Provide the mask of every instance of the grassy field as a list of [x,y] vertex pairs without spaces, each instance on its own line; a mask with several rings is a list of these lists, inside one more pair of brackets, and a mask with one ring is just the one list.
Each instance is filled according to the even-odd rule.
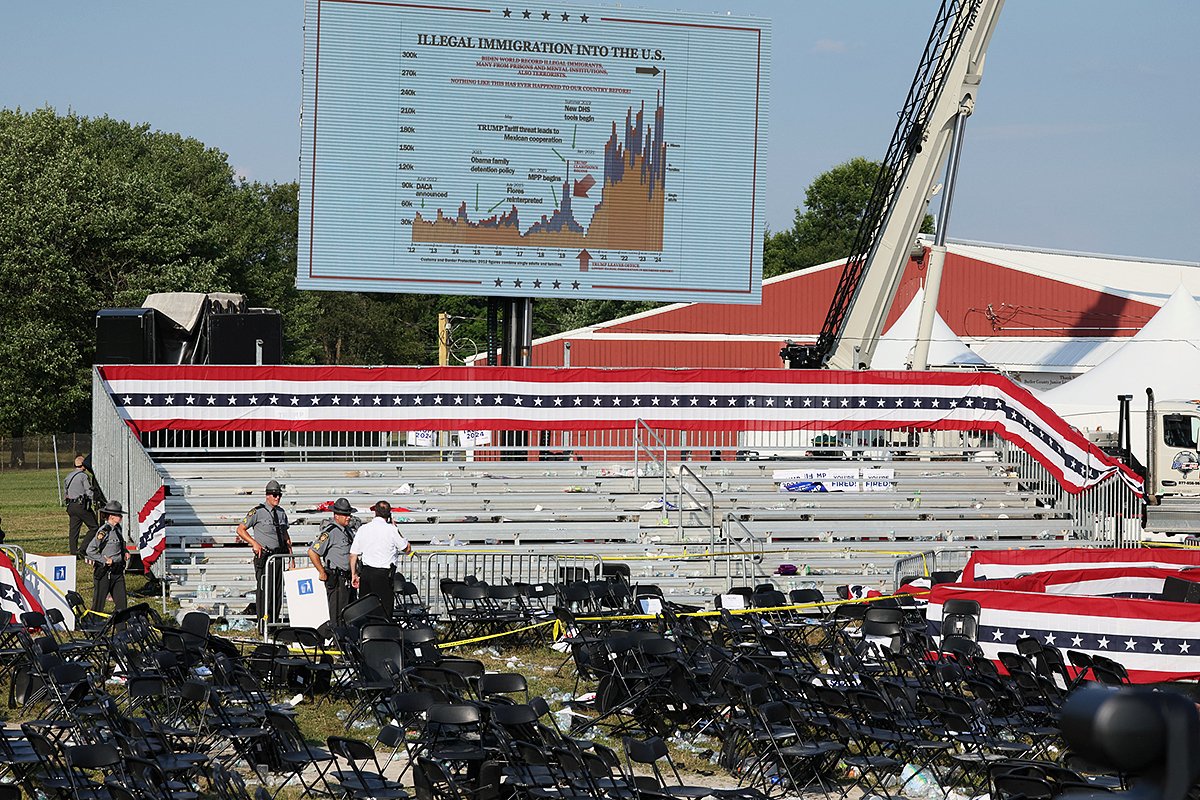
[[[6,533],[5,544],[18,545],[28,554],[64,554],[69,552],[69,522],[66,510],[59,502],[58,486],[54,469],[39,470],[13,470],[0,472],[0,525]],[[77,589],[90,606],[93,586],[93,569],[81,561],[77,570]],[[127,590],[139,589],[145,582],[141,576],[131,574],[126,577]],[[131,532],[127,521],[125,534],[128,542]]]
[[0,472],[0,525],[7,533],[6,543],[19,545],[29,552],[48,553],[68,552],[66,510],[59,503],[55,470],[16,470]]

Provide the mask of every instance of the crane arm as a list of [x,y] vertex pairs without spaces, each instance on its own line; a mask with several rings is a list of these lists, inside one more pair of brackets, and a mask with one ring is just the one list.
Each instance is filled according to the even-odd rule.
[[958,116],[971,114],[983,70],[985,54],[1004,0],[943,0],[872,193],[818,340],[811,346],[789,344],[780,354],[792,367],[807,368],[862,369],[868,367],[929,204],[938,175],[946,161]]

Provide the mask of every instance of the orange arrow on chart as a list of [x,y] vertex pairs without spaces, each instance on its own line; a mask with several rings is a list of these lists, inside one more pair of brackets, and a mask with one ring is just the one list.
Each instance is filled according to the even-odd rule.
[[588,191],[596,182],[593,176],[589,174],[582,178],[574,181],[573,192],[574,196],[579,197],[588,197]]
[[585,248],[579,253],[577,257],[579,261],[580,271],[588,271],[588,267],[590,262],[591,256]]

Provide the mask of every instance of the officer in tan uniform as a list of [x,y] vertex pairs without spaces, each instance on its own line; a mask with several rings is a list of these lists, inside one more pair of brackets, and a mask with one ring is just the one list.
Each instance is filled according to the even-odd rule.
[[[261,619],[267,616],[268,607],[264,603],[264,583],[269,556],[291,553],[291,544],[287,514],[280,506],[282,491],[280,484],[275,480],[269,480],[265,490],[265,501],[251,509],[237,529],[238,538],[253,548],[256,585],[255,615]],[[271,608],[277,615],[281,609],[283,582],[279,563],[275,562],[272,568],[274,580]]]
[[332,518],[321,525],[318,536],[308,551],[309,557],[326,589],[330,623],[335,626],[339,624],[342,609],[356,598],[357,592],[351,584],[350,550],[358,520],[353,514],[358,510],[351,506],[346,498],[337,498],[332,509]]
[[93,611],[103,612],[108,596],[112,596],[116,611],[125,609],[127,605],[125,570],[128,556],[121,524],[123,513],[121,502],[112,500],[100,511],[106,521],[88,543],[85,553],[86,559],[94,564],[94,590]]

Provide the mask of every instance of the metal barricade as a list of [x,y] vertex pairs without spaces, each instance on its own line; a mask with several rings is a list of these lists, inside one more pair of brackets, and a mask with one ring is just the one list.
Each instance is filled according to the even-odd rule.
[[[959,548],[915,553],[895,560],[893,569],[894,589],[898,589],[902,578],[918,575],[928,576],[935,572],[962,571],[974,553],[980,551],[975,548]],[[1103,548],[1109,546],[1102,542],[1070,541],[1043,545],[1025,546],[1021,549],[1049,549],[1059,547],[1084,548]]]
[[285,571],[304,566],[311,566],[311,562],[307,555],[307,547],[302,553],[277,554],[267,557],[265,567],[262,596],[264,608],[255,608],[260,633],[265,637],[269,637],[270,632],[276,628],[285,627],[291,623],[286,614],[287,606],[283,577]]
[[21,546],[13,544],[4,544],[0,546],[0,550],[6,553],[12,562],[14,566],[19,571],[23,570],[26,562],[25,551]]
[[928,553],[916,553],[899,558],[894,562],[893,575],[893,589],[897,590],[902,584],[902,579],[913,576],[928,576],[934,569],[932,562],[937,552]]
[[409,571],[401,570],[411,582],[422,588],[422,598],[434,613],[445,612],[445,604],[441,589],[442,580],[461,581],[471,576],[488,583],[560,583],[578,579],[587,580],[601,579],[604,574],[603,561],[599,555],[542,553],[507,550],[472,550],[465,551],[425,551],[410,561]]

